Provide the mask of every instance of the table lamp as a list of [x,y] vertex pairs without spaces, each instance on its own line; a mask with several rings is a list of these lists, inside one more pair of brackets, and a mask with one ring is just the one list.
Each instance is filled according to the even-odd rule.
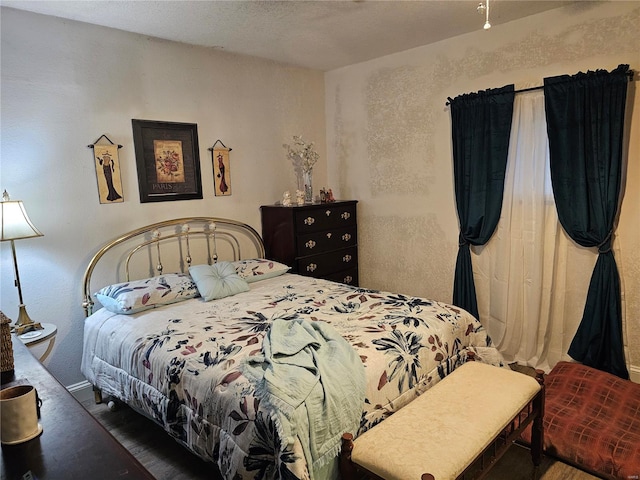
[[14,330],[17,336],[32,330],[39,330],[43,329],[40,323],[34,322],[29,316],[23,301],[17,260],[14,240],[43,236],[31,222],[26,212],[22,201],[11,201],[6,189],[3,194],[2,202],[0,202],[0,241],[11,241],[11,246],[13,258],[15,274],[15,284],[18,290],[19,298],[19,314],[14,327]]

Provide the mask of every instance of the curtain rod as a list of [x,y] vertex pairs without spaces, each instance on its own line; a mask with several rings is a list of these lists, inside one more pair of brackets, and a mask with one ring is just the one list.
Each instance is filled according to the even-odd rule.
[[[532,87],[516,90],[515,89],[514,94],[526,92],[530,91],[539,90],[544,88],[544,84],[539,86]],[[625,75],[629,77],[629,82],[634,81],[634,70],[630,70],[625,73]],[[444,105],[449,106],[453,99],[451,97],[447,97],[447,101]]]

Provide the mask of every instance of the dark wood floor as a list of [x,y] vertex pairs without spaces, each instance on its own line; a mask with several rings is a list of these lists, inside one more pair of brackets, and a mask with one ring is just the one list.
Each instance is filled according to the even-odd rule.
[[[92,415],[111,432],[114,437],[126,448],[159,480],[221,480],[214,464],[203,461],[178,444],[156,424],[125,406],[120,406],[117,411],[111,412],[105,404],[96,404],[92,401],[88,401],[83,404]],[[488,480],[589,480],[597,478],[548,457],[544,457],[541,465],[535,473],[529,452],[526,448],[514,444],[491,471]]]
[[179,444],[172,438],[158,425],[134,411],[125,405],[119,405],[115,411],[111,411],[106,403],[96,404],[92,401],[87,401],[82,404],[125,448],[131,452],[154,477],[159,480],[222,480],[215,464],[204,461]]

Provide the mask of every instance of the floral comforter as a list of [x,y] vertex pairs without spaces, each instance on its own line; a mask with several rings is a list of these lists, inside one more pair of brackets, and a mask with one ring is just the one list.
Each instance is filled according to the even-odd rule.
[[[464,362],[469,349],[475,351],[477,360],[502,366],[502,358],[479,322],[464,310],[427,299],[359,288],[291,274],[252,283],[250,291],[211,302],[197,298],[131,315],[120,315],[101,309],[86,319],[82,371],[90,383],[156,421],[181,443],[202,458],[216,462],[224,479],[310,479],[300,441],[284,442],[279,438],[270,411],[260,401],[253,385],[243,374],[241,366],[247,357],[260,354],[263,339],[274,319],[323,321],[332,325],[357,351],[365,367],[367,384],[360,424],[360,433],[370,428],[412,400]],[[338,478],[336,460],[314,476],[317,480]]]

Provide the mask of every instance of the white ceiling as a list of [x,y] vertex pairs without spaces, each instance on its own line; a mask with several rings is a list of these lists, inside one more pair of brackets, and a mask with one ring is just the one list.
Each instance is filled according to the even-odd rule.
[[[483,28],[484,16],[477,12],[478,0],[423,0],[401,1],[324,0],[320,1],[235,0],[229,1],[207,0],[0,0],[0,5],[109,27],[154,37],[197,45],[219,48],[224,51],[255,56],[304,67],[326,71],[434,42]],[[490,0],[490,19],[493,26],[574,2],[566,1]]]

